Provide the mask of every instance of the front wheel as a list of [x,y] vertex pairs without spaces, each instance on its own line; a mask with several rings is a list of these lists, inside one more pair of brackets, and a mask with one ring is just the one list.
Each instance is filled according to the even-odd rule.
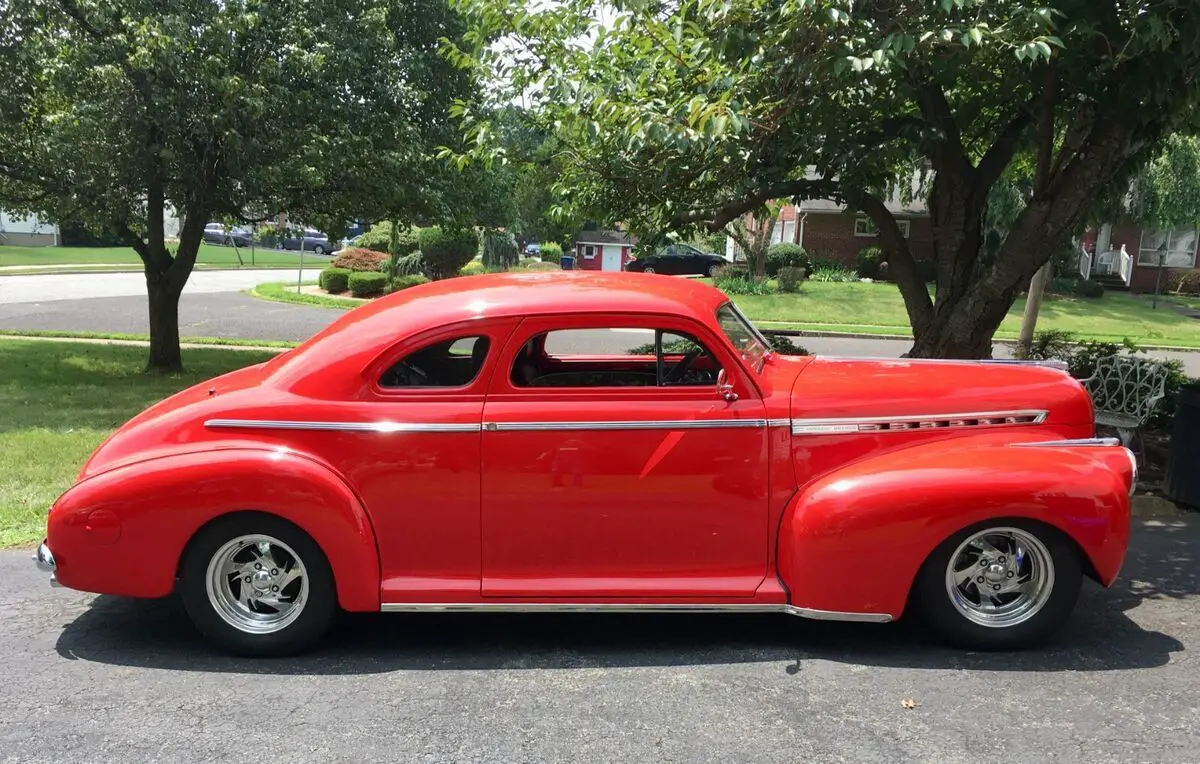
[[653,274],[656,272],[653,266],[647,266],[643,268],[642,272],[648,274]]
[[942,543],[923,564],[914,586],[915,605],[928,624],[950,643],[977,649],[1017,649],[1042,641],[1064,624],[1074,608],[1081,587],[1082,573],[1078,552],[1064,534],[1044,524],[1022,521],[981,523],[959,532]]
[[324,635],[336,610],[336,595],[332,573],[324,555],[314,541],[297,527],[275,516],[249,513],[220,519],[201,530],[190,544],[181,567],[179,589],[183,604],[195,626],[213,643],[232,654],[261,656],[288,655],[311,648]]

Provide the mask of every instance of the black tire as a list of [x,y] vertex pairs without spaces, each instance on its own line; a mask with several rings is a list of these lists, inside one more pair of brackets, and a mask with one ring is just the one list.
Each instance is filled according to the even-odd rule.
[[[199,631],[212,643],[225,652],[245,656],[285,656],[305,651],[316,645],[326,633],[337,610],[337,598],[332,572],[323,551],[306,533],[293,524],[275,516],[261,513],[243,513],[218,519],[201,529],[190,542],[182,560],[177,588],[187,613]],[[303,564],[307,588],[307,599],[295,620],[276,631],[268,633],[252,633],[235,627],[218,612],[208,593],[207,578],[210,561],[231,540],[256,534],[272,537],[289,546]]]
[[[1078,549],[1071,540],[1058,530],[1042,523],[1021,519],[997,519],[979,523],[964,529],[947,539],[930,554],[915,578],[912,594],[912,604],[923,621],[946,642],[959,647],[981,650],[1015,650],[1033,646],[1047,639],[1062,627],[1071,614],[1078,599],[1082,580],[1082,570]],[[1038,610],[1022,622],[1007,626],[985,626],[969,620],[951,600],[947,582],[947,570],[953,554],[971,536],[990,528],[1014,528],[1031,535],[1044,546],[1049,555],[1053,571],[1053,582],[1048,597]]]
[[642,269],[643,274],[644,273],[649,274],[653,274],[657,271],[651,266],[647,266]]
[[319,244],[314,246],[313,251],[315,255],[322,256],[326,255],[326,250],[324,246]]
[[720,265],[714,264],[709,266],[707,273],[708,277],[715,279],[720,270]]

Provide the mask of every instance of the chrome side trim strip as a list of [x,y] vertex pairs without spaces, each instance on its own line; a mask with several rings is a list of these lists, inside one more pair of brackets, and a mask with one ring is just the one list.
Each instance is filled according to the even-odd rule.
[[686,612],[693,613],[782,613],[815,620],[883,623],[893,620],[890,615],[879,613],[857,613],[819,610],[782,604],[740,603],[610,603],[566,602],[528,603],[498,601],[479,603],[383,603],[380,608],[381,612],[468,612],[567,613],[571,612],[654,613]]
[[482,428],[489,432],[569,431],[587,430],[596,431],[641,430],[682,430],[760,428],[767,427],[767,419],[713,419],[711,420],[655,420],[633,421],[561,421],[485,422]]
[[1120,445],[1120,441],[1116,438],[1083,438],[1079,439],[1068,439],[1045,441],[1011,443],[1011,445],[1021,447],[1112,447]]
[[767,419],[767,426],[771,428],[778,427],[786,427],[791,426],[793,420],[785,418],[780,419]]
[[382,433],[461,433],[480,432],[481,426],[476,423],[418,423],[396,422],[344,422],[322,421],[270,420],[210,419],[203,424],[208,428],[257,429],[269,429]]
[[912,430],[1032,425],[1044,423],[1050,412],[1043,410],[1016,410],[1006,411],[949,413],[904,416],[792,419],[792,430],[794,435],[870,432],[908,431]]

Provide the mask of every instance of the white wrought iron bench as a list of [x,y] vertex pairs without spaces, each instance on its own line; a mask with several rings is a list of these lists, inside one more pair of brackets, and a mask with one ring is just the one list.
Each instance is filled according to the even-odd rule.
[[1157,361],[1125,355],[1114,355],[1098,359],[1093,375],[1081,381],[1092,398],[1097,425],[1115,428],[1123,445],[1128,448],[1164,396],[1168,370],[1166,365]]

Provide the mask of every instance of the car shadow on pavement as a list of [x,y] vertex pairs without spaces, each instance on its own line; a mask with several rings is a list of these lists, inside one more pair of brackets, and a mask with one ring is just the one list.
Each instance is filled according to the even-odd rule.
[[177,600],[142,601],[100,597],[65,628],[56,645],[62,658],[129,666],[189,671],[265,674],[365,674],[407,670],[493,670],[646,667],[774,662],[790,674],[801,672],[806,661],[822,660],[881,667],[1013,671],[1102,671],[1161,666],[1185,646],[1173,636],[1143,628],[1127,615],[1135,607],[1152,614],[1157,602],[1200,596],[1200,524],[1162,520],[1139,523],[1121,579],[1107,591],[1088,581],[1071,621],[1054,641],[1042,647],[1018,652],[969,652],[940,646],[912,618],[885,625],[825,623],[779,615],[481,614],[347,614],[341,617],[325,645],[312,653],[283,659],[240,659],[216,653],[196,634]]

